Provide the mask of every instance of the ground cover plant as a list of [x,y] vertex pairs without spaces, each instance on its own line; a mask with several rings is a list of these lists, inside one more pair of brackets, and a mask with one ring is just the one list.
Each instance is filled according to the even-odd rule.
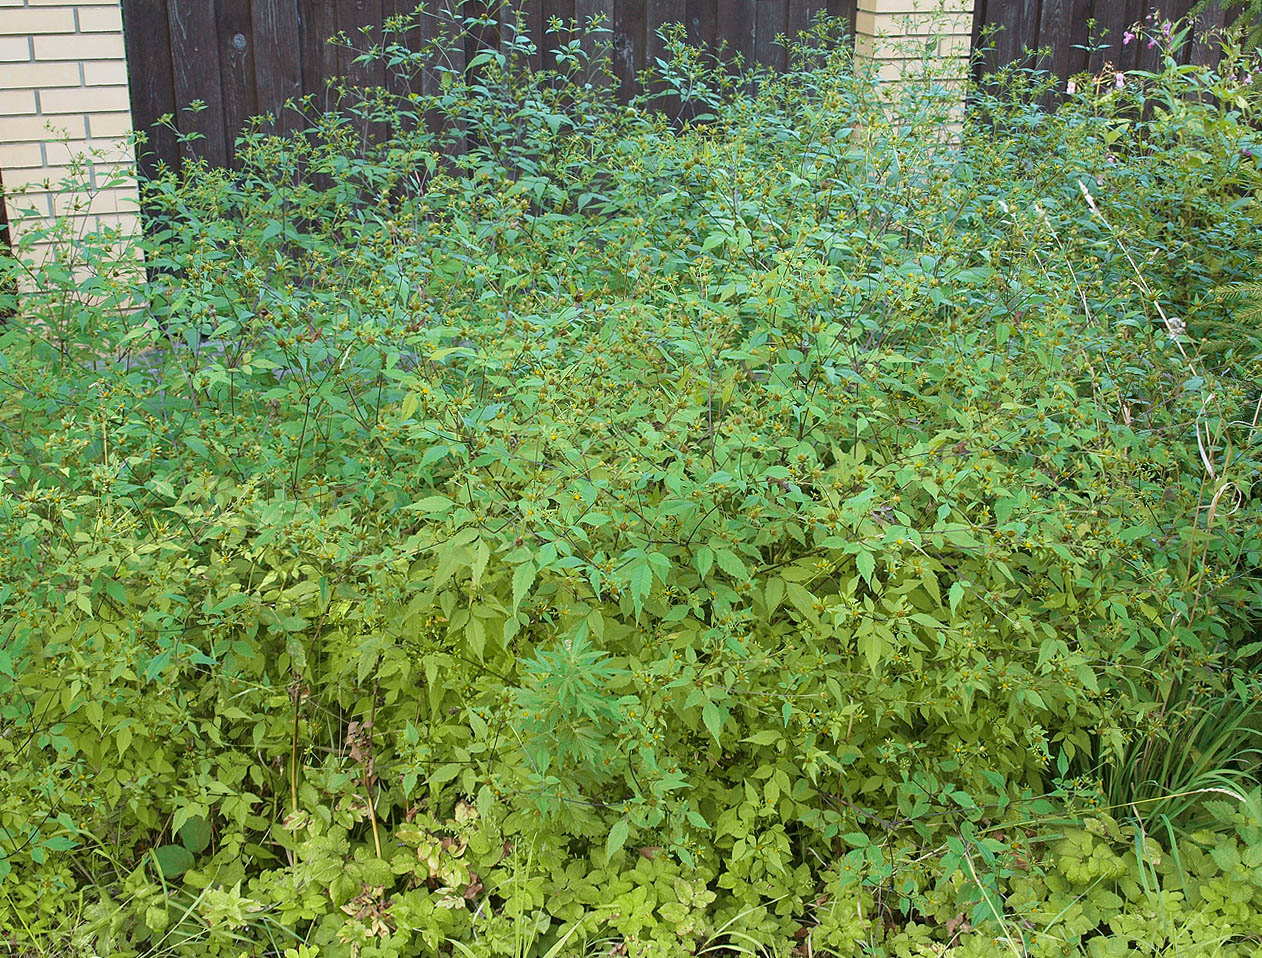
[[[837,24],[824,21],[796,43],[787,76],[730,69],[673,37],[644,98],[620,105],[595,36],[554,28],[555,70],[524,75],[525,35],[458,75],[399,42],[367,51],[399,74],[390,91],[350,90],[300,136],[274,137],[263,123],[241,140],[239,171],[192,168],[152,183],[145,274],[116,236],[81,237],[43,267],[20,247],[5,267],[24,290],[0,334],[0,932],[15,955],[413,956],[422,955],[1247,956],[1262,940],[1262,804],[1257,785],[1259,556],[1257,327],[1231,297],[1259,263],[1257,96],[1230,37],[1221,66],[1079,79],[1055,114],[1038,106],[1050,78],[1013,70],[978,92],[959,130],[949,90],[929,77],[892,94],[852,64]],[[392,131],[380,141],[363,136],[365,118]]]

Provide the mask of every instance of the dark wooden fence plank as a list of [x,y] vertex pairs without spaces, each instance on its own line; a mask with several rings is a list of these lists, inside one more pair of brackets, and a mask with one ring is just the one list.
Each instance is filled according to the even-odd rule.
[[140,174],[147,179],[154,176],[160,163],[171,165],[178,163],[178,152],[174,133],[165,127],[156,128],[152,125],[164,114],[176,114],[178,109],[175,93],[167,4],[167,0],[130,0],[124,10],[124,36],[131,67],[130,91],[134,126],[149,138],[140,152],[138,163]]
[[818,13],[826,10],[826,4],[820,0],[789,0],[787,7],[787,17],[786,32],[790,40],[795,40],[799,33],[809,28]]
[[1103,47],[1094,52],[1089,60],[1089,69],[1094,73],[1098,73],[1109,65],[1118,66],[1123,58],[1122,40],[1125,32],[1134,21],[1129,16],[1126,3],[1116,0],[1101,2],[1096,1],[1094,13],[1098,29],[1098,37]]
[[1067,74],[1071,52],[1073,0],[1042,0],[1037,31],[1038,45],[1049,49],[1048,57],[1040,61],[1040,66],[1058,74]]
[[[384,86],[384,68],[379,60],[367,63],[356,62],[361,52],[380,40],[384,14],[382,0],[342,0],[337,4],[338,28],[345,33],[351,42],[350,47],[338,46],[338,72],[353,86]],[[370,28],[370,33],[366,35],[362,32],[365,27]]]
[[218,7],[217,26],[217,42],[225,134],[225,146],[230,163],[235,155],[235,139],[251,117],[263,112],[257,96],[255,72],[255,59],[250,0],[217,0]]
[[289,133],[298,127],[296,113],[282,108],[286,101],[303,93],[301,20],[295,0],[252,0],[251,9],[256,93],[259,111],[275,113],[277,117],[277,130]]
[[1090,54],[1088,49],[1087,24],[1094,11],[1094,0],[1073,0],[1065,42],[1068,47],[1066,72],[1057,74],[1063,77],[1071,76],[1087,70]]
[[717,0],[717,10],[716,17],[720,36],[726,41],[727,48],[731,55],[739,55],[748,63],[753,57],[753,38],[756,12],[755,7],[756,0]]
[[[1123,44],[1125,33],[1155,10],[1160,10],[1150,28],[1160,29],[1161,20],[1185,17],[1197,0],[1169,0],[1163,3],[1146,0],[976,0],[974,42],[987,24],[1004,28],[995,38],[995,49],[983,58],[979,72],[987,73],[1006,63],[1025,60],[1026,48],[1050,47],[1050,56],[1035,64],[1064,78],[1084,71],[1100,74],[1108,67],[1114,70],[1157,69],[1161,61],[1161,47],[1149,48],[1146,40]],[[1212,63],[1217,54],[1215,47],[1196,39],[1180,55],[1184,62]],[[1195,38],[1204,37],[1206,29],[1224,24],[1222,8],[1215,6],[1203,13]],[[1094,37],[1088,34],[1088,24],[1093,18],[1097,25]],[[1097,48],[1086,51],[1090,43]],[[1103,80],[1112,81],[1111,74]]]
[[[181,156],[201,156],[214,165],[226,165],[229,159],[219,58],[217,47],[216,4],[210,0],[169,0],[168,17],[172,63],[180,65],[173,72],[175,102],[179,105],[177,122],[181,132],[199,134],[199,139],[181,145]],[[197,112],[188,111],[185,106],[200,100],[206,107]]]
[[717,20],[717,0],[686,0],[686,12],[689,40],[695,44],[712,49],[720,35]]
[[613,19],[613,72],[618,80],[620,95],[624,100],[634,91],[637,75],[645,66],[646,39],[645,35],[646,15],[646,4],[641,0],[615,0]]
[[1036,50],[1039,45],[1040,5],[1039,0],[1006,0],[1003,4],[1005,11],[1005,28],[996,38],[996,56],[1000,64],[1022,59],[1026,49]]
[[837,18],[848,24],[848,30],[852,37],[855,31],[857,14],[857,0],[828,0],[827,8],[829,15]]
[[300,43],[302,54],[301,70],[304,92],[313,94],[316,107],[323,110],[332,106],[326,81],[339,76],[337,48],[327,41],[339,31],[337,10],[335,0],[297,0],[300,17],[301,32]]
[[1212,3],[1199,15],[1199,27],[1194,41],[1191,45],[1191,54],[1192,62],[1216,65],[1218,61],[1220,52],[1216,45],[1210,40],[1215,32],[1220,30],[1228,23],[1222,4]]
[[[608,32],[612,29],[615,10],[614,0],[575,0],[575,13],[582,42],[582,48],[590,63],[611,52],[609,48],[612,34]],[[591,68],[588,75],[598,81],[603,81],[607,75]]]
[[645,64],[651,64],[655,58],[665,58],[666,53],[665,45],[659,34],[662,27],[670,24],[685,23],[687,18],[686,0],[646,0],[646,39],[645,43],[646,57]]
[[756,0],[756,14],[754,36],[754,57],[757,62],[773,68],[783,70],[785,66],[785,49],[776,43],[776,37],[785,33],[787,29],[787,0]]

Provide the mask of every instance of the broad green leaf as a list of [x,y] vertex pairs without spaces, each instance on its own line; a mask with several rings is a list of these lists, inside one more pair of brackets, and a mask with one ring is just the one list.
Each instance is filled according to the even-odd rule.
[[611,857],[623,847],[628,837],[629,827],[626,818],[621,818],[611,827],[606,844],[606,856]]
[[765,600],[769,616],[774,613],[781,603],[784,597],[785,589],[785,580],[778,576],[774,576],[768,579],[765,589]]
[[641,558],[632,566],[630,574],[630,588],[637,615],[641,612],[645,600],[651,592],[653,577],[652,567],[646,558]]
[[512,613],[516,613],[522,602],[527,596],[534,583],[536,575],[536,569],[532,562],[528,561],[517,566],[514,571],[512,583],[513,591]]
[[702,710],[703,721],[715,740],[719,743],[721,731],[728,715],[727,710],[712,701],[707,701]]
[[870,585],[873,583],[876,563],[875,557],[873,553],[865,550],[858,553],[856,557],[856,567],[862,578]]
[[714,552],[716,562],[721,570],[730,576],[740,581],[745,581],[749,580],[749,574],[744,562],[736,553],[728,549],[719,549]]
[[182,845],[169,844],[158,847],[152,850],[153,855],[163,876],[168,879],[177,878],[194,865],[194,854]]
[[207,819],[201,816],[196,816],[187,820],[179,830],[181,844],[193,854],[197,854],[203,851],[209,846],[212,835],[211,825]]

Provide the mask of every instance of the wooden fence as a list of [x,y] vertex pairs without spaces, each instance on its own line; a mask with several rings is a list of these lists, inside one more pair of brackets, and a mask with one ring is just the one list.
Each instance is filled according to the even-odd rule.
[[[218,165],[232,163],[234,137],[250,116],[278,111],[287,98],[323,93],[327,78],[346,75],[352,83],[381,84],[387,79],[382,65],[354,64],[354,53],[325,41],[342,30],[363,47],[371,41],[359,34],[360,27],[372,27],[370,39],[379,40],[384,19],[413,11],[416,0],[170,0],[122,0],[135,128],[147,131],[159,116],[174,113],[180,133],[198,133],[199,139],[180,145],[169,130],[152,134],[142,172],[149,172],[159,159],[171,165],[193,152]],[[528,35],[543,47],[546,25],[554,18],[582,23],[599,15],[611,30],[613,68],[624,91],[629,91],[638,72],[663,51],[656,32],[663,24],[684,22],[691,40],[708,46],[724,42],[732,52],[781,68],[785,65],[785,51],[774,43],[775,37],[805,28],[820,10],[855,22],[855,0],[522,0],[520,10]],[[480,45],[495,46],[500,32],[496,25],[478,29],[465,49],[466,61]],[[502,24],[515,13],[506,7],[493,19]],[[195,114],[182,108],[197,100],[206,106]],[[464,13],[486,13],[467,6]]]
[[[1186,17],[1198,0],[1166,0],[1160,4],[1147,0],[976,0],[974,19],[974,45],[977,49],[985,26],[999,28],[993,39],[993,48],[984,50],[977,67],[982,75],[1003,64],[1024,60],[1028,65],[1067,77],[1086,71],[1097,75],[1110,65],[1116,70],[1155,69],[1160,63],[1160,47],[1150,47],[1145,39],[1122,43],[1129,28],[1153,13],[1159,31],[1161,21]],[[1202,41],[1227,24],[1223,8],[1214,4],[1198,15],[1194,41],[1182,49],[1183,63],[1211,64],[1217,60],[1217,47]],[[1027,56],[1025,51],[1047,50],[1043,56]]]
[[[325,41],[342,31],[363,46],[380,39],[383,20],[413,11],[415,0],[123,0],[134,124],[147,131],[159,116],[173,113],[180,133],[197,133],[197,140],[179,144],[171,131],[153,132],[141,171],[148,174],[160,159],[170,165],[195,152],[217,165],[233,163],[233,139],[251,116],[276,111],[283,129],[297,120],[280,112],[286,99],[306,94],[323,95],[328,78],[344,76],[357,85],[386,83],[384,66],[354,63],[355,53]],[[856,0],[512,0],[494,16],[466,1],[463,13],[487,15],[488,25],[472,32],[461,52],[467,62],[480,46],[495,46],[518,10],[530,38],[540,40],[552,18],[582,23],[600,16],[611,31],[613,68],[625,93],[634,88],[635,75],[662,52],[657,30],[666,23],[684,22],[691,41],[714,47],[723,42],[730,51],[775,67],[785,66],[785,51],[774,42],[777,35],[797,33],[821,10],[855,24]],[[1122,44],[1125,31],[1153,10],[1147,0],[975,0],[974,49],[990,24],[1000,29],[977,63],[980,74],[1017,59],[1066,77],[1084,71],[1155,67],[1160,53],[1143,41]],[[1217,55],[1213,44],[1197,41],[1184,48],[1184,62],[1209,63]],[[1225,23],[1222,8],[1213,7],[1200,15],[1199,38]],[[1166,0],[1161,18],[1185,16],[1196,0]],[[183,109],[194,100],[205,104],[199,113]],[[430,9],[451,0],[429,0]],[[1044,54],[1028,57],[1025,51],[1042,49]],[[371,27],[368,38],[359,34],[362,27]]]

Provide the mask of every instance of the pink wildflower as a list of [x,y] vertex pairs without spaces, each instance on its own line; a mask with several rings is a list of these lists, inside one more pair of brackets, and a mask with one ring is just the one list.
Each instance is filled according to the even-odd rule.
[[1115,88],[1119,90],[1123,89],[1125,85],[1125,74],[1121,72],[1117,72],[1115,75]]
[[1132,31],[1128,30],[1123,34],[1123,38],[1122,42],[1124,46],[1129,44],[1136,39],[1136,35]]

